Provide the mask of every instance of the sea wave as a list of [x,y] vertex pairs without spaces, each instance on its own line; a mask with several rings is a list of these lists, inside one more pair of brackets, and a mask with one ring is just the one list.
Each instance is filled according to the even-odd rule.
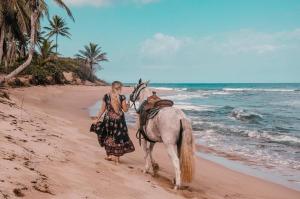
[[233,92],[238,92],[253,91],[271,92],[294,92],[298,90],[293,89],[283,89],[271,88],[267,89],[259,88],[224,88],[221,90]]
[[179,101],[186,100],[196,98],[205,98],[206,96],[200,93],[180,93],[173,95],[168,95],[163,97],[171,100],[181,100]]
[[300,138],[293,136],[287,135],[283,135],[273,134],[269,132],[265,132],[251,131],[246,131],[247,135],[251,138],[262,139],[268,140],[273,142],[282,143],[294,144],[299,145],[300,143]]
[[292,100],[277,102],[271,102],[270,104],[274,105],[283,106],[287,106],[291,107],[300,108],[300,99],[296,100]]
[[163,96],[166,98],[174,100],[178,100],[182,101],[183,100],[196,99],[200,99],[207,98],[213,95],[227,95],[231,93],[227,92],[226,92],[222,90],[194,90],[193,92],[187,91],[183,89],[178,89],[177,88],[176,93],[169,95]]
[[181,103],[176,103],[175,106],[177,108],[179,108],[183,110],[194,111],[207,111],[212,110],[216,107],[215,106],[207,105],[196,105]]
[[178,88],[164,87],[149,87],[152,89],[162,90],[173,91],[186,91],[189,89],[187,88]]
[[236,119],[241,121],[250,122],[254,122],[256,123],[260,121],[263,117],[263,116],[257,113],[251,112],[249,112],[243,109],[235,109],[231,111],[231,116]]
[[280,134],[275,132],[271,132],[259,130],[254,130],[244,129],[244,128],[240,126],[226,125],[221,123],[213,122],[205,122],[200,120],[198,121],[193,121],[193,129],[201,135],[205,136],[206,138],[211,137],[225,136],[227,135],[241,137],[247,137],[267,142],[274,142],[283,144],[289,146],[300,146],[300,137],[292,136],[294,135]]
[[164,90],[174,90],[174,88],[164,87],[151,87],[151,89]]

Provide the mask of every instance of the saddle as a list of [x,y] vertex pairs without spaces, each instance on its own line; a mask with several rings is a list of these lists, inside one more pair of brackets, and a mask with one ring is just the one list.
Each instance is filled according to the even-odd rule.
[[150,142],[155,142],[148,138],[147,134],[145,131],[145,126],[147,125],[147,121],[150,119],[154,118],[161,109],[165,107],[172,107],[174,103],[174,102],[170,100],[164,99],[159,98],[156,94],[157,93],[153,91],[153,92],[152,96],[148,97],[141,105],[138,111],[140,124],[139,129],[137,133],[137,136],[139,140],[140,146],[141,144],[141,136],[143,136],[143,138]]

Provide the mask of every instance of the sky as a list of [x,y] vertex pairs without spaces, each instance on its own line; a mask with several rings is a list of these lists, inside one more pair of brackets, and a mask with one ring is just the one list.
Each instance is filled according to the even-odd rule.
[[[63,0],[71,9],[75,18],[75,23],[70,20],[62,9],[56,6],[53,1],[48,0],[51,15],[57,14],[65,18],[72,35],[71,39],[59,38],[59,52],[65,56],[73,56],[85,45],[91,42],[99,44],[108,55],[109,61],[101,63],[103,69],[97,72],[99,77],[107,81],[119,80],[127,83],[136,82],[140,77],[155,82],[225,83],[254,82],[300,82],[300,0],[294,0]],[[47,25],[46,18],[42,24]]]

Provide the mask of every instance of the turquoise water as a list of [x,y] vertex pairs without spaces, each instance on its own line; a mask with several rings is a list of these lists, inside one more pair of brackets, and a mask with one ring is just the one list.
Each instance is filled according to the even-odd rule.
[[152,83],[150,87],[177,91],[163,97],[174,100],[177,107],[181,108],[192,121],[193,125],[193,129],[197,139],[197,143],[218,151],[215,155],[222,154],[235,155],[242,158],[246,163],[256,167],[267,168],[290,183],[295,183],[299,190],[300,176],[300,84],[211,84],[158,84]]

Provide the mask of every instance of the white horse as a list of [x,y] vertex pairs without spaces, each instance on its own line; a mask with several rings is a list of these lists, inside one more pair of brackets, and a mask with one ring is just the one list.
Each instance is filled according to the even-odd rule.
[[[144,160],[145,158],[145,167],[144,172],[149,173],[151,165],[154,173],[158,170],[158,164],[154,161],[152,156],[152,152],[155,142],[161,142],[165,144],[169,157],[171,158],[175,171],[175,185],[174,189],[179,189],[183,182],[188,183],[192,181],[193,176],[194,164],[194,157],[193,150],[194,152],[192,129],[191,124],[189,120],[185,115],[182,110],[174,107],[163,107],[157,114],[154,118],[149,120],[145,128],[145,131],[149,139],[154,142],[149,142],[145,139],[143,139],[142,146],[145,153]],[[153,94],[147,86],[148,82],[144,82],[140,79],[138,84],[135,86],[134,90],[130,96],[130,100],[134,103],[134,106],[137,101],[141,104],[150,96]]]

